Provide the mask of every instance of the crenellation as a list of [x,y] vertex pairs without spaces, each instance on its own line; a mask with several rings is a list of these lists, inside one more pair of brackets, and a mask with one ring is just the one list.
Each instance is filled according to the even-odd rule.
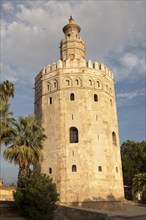
[[49,63],[46,68],[47,71],[45,72],[49,73],[51,70],[51,65]]
[[78,67],[78,63],[77,59],[74,59],[70,61],[72,62],[70,66],[71,67]]
[[57,69],[63,68],[63,65],[62,60],[58,60],[57,65]]
[[102,62],[100,65],[100,70],[105,71],[105,66]]
[[79,63],[79,67],[86,67],[86,63],[85,59],[82,58]]
[[46,68],[44,66],[42,70],[42,75],[46,74]]
[[93,67],[92,61],[90,59],[87,63],[87,67],[92,69]]
[[53,64],[51,66],[51,71],[55,71],[57,69],[57,65],[54,61]]
[[94,62],[93,64],[93,68],[96,70],[99,70],[99,66],[98,62]]

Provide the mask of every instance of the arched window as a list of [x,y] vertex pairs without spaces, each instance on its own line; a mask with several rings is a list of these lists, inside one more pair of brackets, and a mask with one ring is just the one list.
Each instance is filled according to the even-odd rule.
[[98,171],[101,172],[102,172],[102,166],[98,166]]
[[97,102],[98,102],[98,98],[97,94],[94,94],[94,101]]
[[79,85],[79,80],[78,79],[74,80],[76,81],[76,85]]
[[52,168],[50,166],[49,171],[50,175],[52,172]]
[[75,98],[74,93],[71,93],[70,95],[70,99],[71,101],[75,100]]
[[92,86],[92,80],[89,80],[89,85]]
[[112,135],[112,140],[114,145],[118,145],[117,144],[116,134],[113,130]]
[[77,172],[77,166],[76,165],[72,165],[72,172]]
[[70,130],[70,143],[78,143],[78,129],[75,127],[71,127]]
[[70,85],[70,81],[68,80],[66,80],[66,85],[69,86]]
[[55,80],[54,84],[54,88],[57,88],[57,82]]
[[101,82],[97,81],[97,86],[100,87],[100,83]]
[[47,84],[47,88],[50,92],[51,87],[50,84]]

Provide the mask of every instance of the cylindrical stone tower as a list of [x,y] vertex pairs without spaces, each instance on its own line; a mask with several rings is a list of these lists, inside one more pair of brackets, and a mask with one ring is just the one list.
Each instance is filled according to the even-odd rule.
[[79,35],[81,29],[70,16],[69,23],[63,29],[65,37],[60,44],[60,60],[42,69],[35,79],[35,113],[38,119],[42,121],[42,125],[45,129],[45,133],[48,137],[44,144],[43,153],[44,161],[40,164],[42,172],[48,174],[52,177],[57,186],[57,189],[60,195],[60,202],[63,204],[75,204],[84,206],[101,207],[101,204],[105,207],[117,204],[123,197],[123,185],[121,163],[118,124],[114,86],[113,74],[109,68],[102,63],[93,62],[90,60],[85,62],[85,47],[84,42]]

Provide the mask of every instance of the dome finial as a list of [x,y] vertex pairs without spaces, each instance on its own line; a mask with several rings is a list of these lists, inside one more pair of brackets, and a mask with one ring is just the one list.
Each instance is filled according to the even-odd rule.
[[71,15],[69,20],[69,24],[70,23],[74,24],[75,23],[73,17],[72,19],[72,15]]

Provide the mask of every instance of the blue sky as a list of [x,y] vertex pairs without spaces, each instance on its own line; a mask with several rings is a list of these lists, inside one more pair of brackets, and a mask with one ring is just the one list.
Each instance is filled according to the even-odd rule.
[[[114,72],[119,124],[120,139],[121,143],[127,140],[141,141],[146,139],[145,130],[145,86],[146,82],[145,77],[145,21],[146,17],[144,0],[118,0],[90,1],[86,0],[78,1],[71,1],[23,0],[19,1],[15,0],[7,1],[1,1],[1,81],[8,79],[15,84],[16,92],[15,97],[11,102],[11,106],[14,116],[32,114],[34,110],[34,93],[33,89],[34,85],[34,78],[41,68],[59,60],[59,45],[61,40],[64,36],[62,30],[63,26],[67,24],[71,14],[76,22],[81,28],[80,34],[85,41],[86,45],[86,60],[90,60],[104,63]],[[1,158],[1,175],[5,183],[9,183],[16,182],[17,168],[10,165]]]

